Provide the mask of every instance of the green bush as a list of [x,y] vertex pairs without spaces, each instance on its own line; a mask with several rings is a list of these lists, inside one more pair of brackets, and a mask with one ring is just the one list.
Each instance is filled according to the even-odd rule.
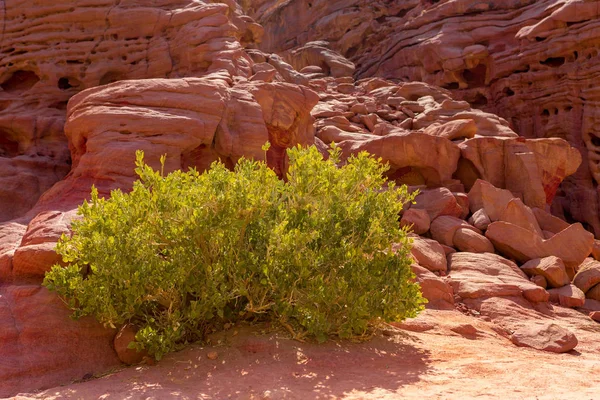
[[[396,321],[415,316],[422,308],[423,300],[410,268],[408,239],[405,231],[399,228],[398,216],[403,204],[413,199],[406,190],[387,183],[383,175],[387,167],[366,153],[351,158],[339,168],[339,149],[333,149],[328,160],[324,160],[316,148],[290,148],[287,181],[280,180],[264,163],[242,159],[232,172],[217,162],[205,173],[176,171],[166,176],[144,164],[142,151],[137,154],[136,171],[140,179],[129,194],[116,189],[108,199],[99,198],[96,189],[92,188],[91,200],[78,208],[81,219],[72,222],[72,236],[63,236],[56,247],[67,267],[56,265],[46,275],[44,284],[64,298],[76,317],[92,315],[108,327],[132,322],[140,327],[133,347],[147,350],[158,359],[184,343],[201,339],[206,332],[225,323],[252,317],[276,320],[300,338],[307,334],[321,341],[332,335],[347,338],[365,335],[381,321]],[[399,249],[392,252],[393,243],[400,244]]]

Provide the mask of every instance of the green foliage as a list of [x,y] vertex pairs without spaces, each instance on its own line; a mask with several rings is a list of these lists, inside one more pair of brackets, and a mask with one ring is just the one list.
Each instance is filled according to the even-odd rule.
[[[339,167],[339,149],[332,149],[329,160],[325,161],[315,147],[306,149],[294,148],[288,151],[290,167],[286,182],[282,181],[262,162],[241,159],[233,172],[217,162],[205,173],[176,171],[165,176],[144,164],[142,151],[137,154],[136,171],[140,178],[129,194],[115,190],[108,199],[99,198],[96,188],[92,188],[91,200],[78,208],[82,218],[72,224],[72,236],[63,236],[56,247],[68,267],[54,266],[46,276],[44,284],[64,298],[76,317],[92,315],[105,325],[113,327],[130,321],[141,327],[133,347],[146,349],[157,358],[187,342],[201,339],[207,330],[229,321],[257,317],[278,321],[300,337],[307,334],[322,341],[333,335],[348,338],[364,335],[381,321],[396,321],[415,316],[421,309],[423,300],[410,268],[408,238],[397,222],[403,204],[412,199],[405,187],[397,188],[382,177],[387,167],[364,152]],[[393,243],[400,244],[399,249],[392,251]]]

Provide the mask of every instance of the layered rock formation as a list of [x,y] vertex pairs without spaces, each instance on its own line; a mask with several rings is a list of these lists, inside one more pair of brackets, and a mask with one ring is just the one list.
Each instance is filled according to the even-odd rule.
[[[515,331],[514,343],[554,351],[570,351],[577,343],[571,334],[546,322],[560,314],[548,302],[600,312],[600,262],[600,246],[581,224],[571,224],[548,213],[567,196],[581,196],[579,189],[567,192],[559,184],[573,173],[582,183],[587,159],[561,137],[526,139],[516,133],[517,124],[463,102],[475,88],[486,97],[499,82],[491,79],[472,89],[461,84],[456,93],[430,84],[446,84],[420,72],[419,50],[430,58],[442,57],[452,46],[436,53],[415,37],[433,35],[436,18],[469,11],[468,16],[483,18],[490,9],[469,9],[467,2],[364,2],[296,2],[242,1],[242,6],[259,14],[267,29],[262,50],[255,49],[264,31],[233,2],[158,0],[144,7],[135,2],[86,2],[76,5],[41,5],[25,0],[18,4],[6,1],[0,70],[0,99],[6,107],[0,111],[0,286],[0,395],[57,384],[97,372],[119,363],[111,346],[116,330],[104,329],[92,320],[73,322],[57,298],[39,286],[44,273],[60,259],[53,250],[60,235],[69,232],[69,225],[94,184],[104,196],[117,187],[128,191],[134,179],[134,153],[142,148],[150,165],[158,166],[159,156],[167,154],[166,172],[191,166],[203,170],[217,159],[232,167],[241,156],[263,159],[282,177],[286,170],[286,147],[315,144],[325,155],[328,144],[337,143],[344,157],[366,150],[389,164],[388,179],[420,191],[416,204],[408,205],[399,222],[414,227],[413,269],[432,308],[456,308],[483,315],[507,331]],[[551,11],[526,0],[495,6],[505,22],[513,18],[524,23]],[[393,42],[389,35],[407,17],[406,30],[419,45],[383,50]],[[364,76],[373,74],[391,78],[392,69],[425,82],[401,82]],[[292,11],[303,25],[275,26],[273,20],[288,22]],[[533,337],[538,334],[549,338],[543,347]],[[414,57],[418,65],[403,66],[402,60]],[[528,320],[545,321],[534,329],[527,325]],[[272,146],[265,155],[260,147],[268,140]],[[517,19],[513,10],[530,10]],[[518,322],[506,309],[524,317]],[[316,23],[314,34],[303,29]],[[489,101],[486,110],[493,110],[495,102]],[[471,53],[483,54],[478,46]],[[271,51],[292,50],[278,55]]]
[[505,118],[518,134],[531,138],[562,137],[581,152],[583,162],[577,172],[563,183],[553,209],[556,214],[581,222],[598,236],[600,231],[598,191],[600,156],[600,127],[597,123],[598,95],[594,82],[599,75],[597,44],[600,40],[597,29],[600,2],[592,0],[509,0],[489,2],[476,2],[465,0],[413,0],[394,2],[384,0],[366,1],[362,0],[338,1],[321,0],[287,2],[244,0],[242,4],[249,14],[266,28],[262,47],[264,51],[285,53],[290,61],[297,62],[293,54],[315,40],[327,41],[330,47],[356,64],[355,78],[376,76],[403,81],[418,80],[450,89],[455,98],[466,100],[474,107],[495,113]]

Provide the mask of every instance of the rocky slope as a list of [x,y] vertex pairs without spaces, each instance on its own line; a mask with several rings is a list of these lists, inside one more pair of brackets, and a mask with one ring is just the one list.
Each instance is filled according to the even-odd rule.
[[583,162],[577,172],[565,180],[553,207],[555,213],[583,223],[599,237],[600,233],[598,186],[600,179],[600,129],[597,120],[598,91],[594,82],[600,75],[597,46],[600,40],[597,29],[600,2],[593,0],[506,0],[490,2],[477,2],[466,0],[410,0],[406,1],[324,0],[301,1],[247,0],[241,2],[249,14],[265,27],[265,36],[260,48],[269,52],[279,52],[296,67],[305,67],[306,59],[299,59],[298,54],[315,47],[314,41],[328,41],[329,47],[354,62],[357,70],[351,72],[358,78],[375,76],[402,81],[422,81],[449,89],[455,98],[468,101],[473,107],[494,113],[506,119],[517,134],[530,138],[560,137],[582,152]]
[[[433,35],[436,18],[457,14],[481,24],[496,15],[512,30],[552,11],[528,1],[500,3],[495,8],[470,11],[460,1],[420,2],[306,2],[157,0],[143,6],[135,2],[89,1],[74,6],[57,4],[40,6],[32,0],[6,1],[0,50],[0,99],[6,107],[0,113],[0,196],[0,396],[48,387],[104,371],[120,363],[112,344],[116,331],[103,328],[92,320],[70,321],[62,302],[40,286],[43,275],[59,259],[53,249],[94,184],[104,196],[116,188],[129,189],[134,179],[134,151],[144,149],[148,163],[157,165],[160,154],[167,154],[167,171],[190,167],[204,169],[215,159],[231,166],[242,156],[264,159],[280,176],[286,172],[286,147],[315,144],[324,152],[331,142],[339,144],[345,157],[364,149],[390,163],[389,178],[421,191],[416,204],[405,210],[399,223],[414,226],[414,270],[432,309],[456,309],[485,318],[507,346],[520,345],[553,352],[570,352],[581,340],[599,332],[600,288],[600,246],[582,224],[550,215],[551,205],[557,216],[565,218],[558,204],[566,198],[580,198],[589,156],[570,136],[553,134],[552,128],[536,134],[488,111],[503,113],[490,102],[483,108],[469,97],[475,89],[487,97],[499,80],[487,79],[474,89],[459,82],[458,88],[418,72],[422,65],[406,67],[413,82],[401,82],[384,71],[404,71],[401,60],[419,63],[424,54],[438,54],[412,36],[416,44],[382,51],[412,26],[423,35]],[[379,4],[367,30],[347,23],[367,18]],[[590,356],[600,353],[596,347],[584,345],[578,351]],[[506,43],[506,52],[519,50],[527,42]],[[387,27],[387,33],[374,41],[374,26]],[[561,86],[549,86],[550,96],[564,96]],[[381,54],[399,54],[395,66],[384,67],[390,58]],[[242,13],[243,8],[257,17],[266,30]],[[265,157],[260,148],[267,140],[273,144]],[[590,222],[573,211],[578,203],[571,201],[571,216]],[[306,26],[320,26],[313,37]],[[301,26],[290,23],[294,11]],[[452,46],[442,45],[438,53],[442,54]],[[404,17],[408,26],[398,31]],[[355,48],[343,48],[344,40]]]

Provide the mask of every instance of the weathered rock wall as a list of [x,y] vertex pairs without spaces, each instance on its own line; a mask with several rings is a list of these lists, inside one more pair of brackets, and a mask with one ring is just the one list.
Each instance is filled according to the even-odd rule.
[[25,214],[36,202],[40,195],[69,172],[71,160],[66,138],[63,132],[67,103],[70,97],[85,89],[125,79],[197,76],[216,70],[225,70],[235,75],[247,75],[250,71],[250,60],[237,39],[245,34],[243,21],[234,20],[232,11],[227,4],[181,0],[154,0],[150,2],[111,0],[72,2],[38,2],[30,0],[13,1],[7,0],[2,4],[0,23],[0,136],[0,221],[6,221]]
[[331,46],[356,64],[356,78],[375,76],[405,81],[418,80],[450,89],[455,98],[467,100],[472,106],[503,116],[517,133],[528,138],[561,137],[582,152],[583,161],[577,173],[564,182],[553,208],[554,212],[582,222],[598,236],[600,232],[598,185],[600,181],[600,126],[597,122],[599,92],[594,83],[600,76],[598,58],[600,2],[591,0],[506,0],[490,2],[476,2],[468,0],[348,1],[315,0],[286,2],[259,0],[241,2],[249,14],[266,28],[262,47],[265,51],[290,52],[310,41],[327,40]]

